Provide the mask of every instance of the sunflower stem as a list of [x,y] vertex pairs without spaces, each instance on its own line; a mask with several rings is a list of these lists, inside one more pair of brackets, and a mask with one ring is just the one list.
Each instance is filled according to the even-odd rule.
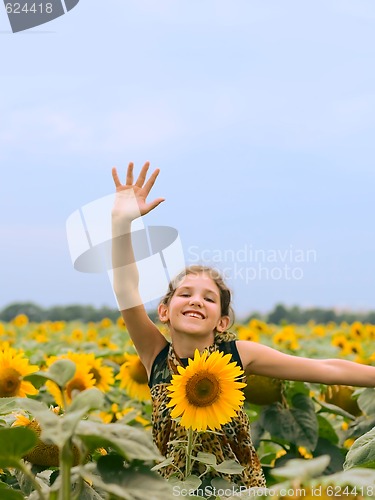
[[64,389],[63,387],[58,386],[60,390],[62,400],[64,411],[65,412],[66,412],[68,408],[67,401],[65,396]]
[[191,475],[192,465],[192,456],[193,444],[194,436],[193,429],[190,427],[188,430],[187,435],[186,456],[186,461],[185,480]]
[[71,500],[71,469],[73,462],[73,456],[69,439],[60,450],[60,465],[61,481],[60,500]]
[[35,489],[38,493],[40,500],[46,500],[46,499],[41,488],[39,483],[38,482],[35,477],[24,463],[20,461],[18,464],[18,467],[21,471],[30,481]]

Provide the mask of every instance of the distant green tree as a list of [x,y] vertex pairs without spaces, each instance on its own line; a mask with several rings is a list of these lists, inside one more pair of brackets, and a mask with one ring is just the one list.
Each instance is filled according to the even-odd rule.
[[268,316],[268,322],[276,324],[280,324],[283,321],[287,321],[288,319],[288,312],[286,308],[281,304],[277,304],[274,309]]
[[[44,308],[32,302],[11,303],[0,311],[0,320],[5,322],[10,321],[19,314],[26,314],[31,322],[54,321],[76,321],[89,322],[87,321],[99,322],[105,317],[109,318],[114,322],[119,318],[120,312],[116,309],[105,306],[96,308],[91,305],[74,304],[62,306],[53,306],[48,308]],[[356,321],[360,321],[366,323],[375,324],[375,311],[371,311],[366,313],[358,313],[351,311],[344,311],[340,313],[332,309],[312,308],[306,309],[302,309],[298,306],[287,307],[282,304],[277,304],[271,312],[263,315],[258,312],[253,312],[242,322],[246,324],[253,318],[276,324],[286,324],[290,323],[299,324],[306,324],[310,319],[318,323],[327,323],[331,321],[338,323],[343,322],[352,323]],[[157,310],[147,312],[153,322],[158,322],[158,315]]]
[[44,321],[45,316],[45,312],[43,308],[34,303],[30,302],[25,302],[23,303],[14,303],[10,304],[1,311],[0,315],[0,319],[6,322],[11,321],[15,317],[20,314],[24,314],[28,316],[29,320],[35,322],[40,322]]

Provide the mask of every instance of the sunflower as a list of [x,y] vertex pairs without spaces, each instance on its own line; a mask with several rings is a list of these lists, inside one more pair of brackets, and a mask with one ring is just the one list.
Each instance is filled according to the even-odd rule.
[[39,370],[38,366],[34,365],[30,365],[28,360],[24,356],[22,352],[10,347],[7,345],[0,350],[0,397],[25,397],[28,395],[34,395],[38,392],[31,383],[23,380],[23,377]]
[[[112,423],[122,419],[125,416],[131,412],[133,412],[136,410],[132,407],[120,408],[117,403],[113,403],[108,411],[103,411],[99,413],[99,417],[103,420],[104,423]],[[142,417],[140,411],[138,411],[134,416],[133,420],[143,425],[143,427],[148,428],[150,425],[150,421]]]
[[95,358],[95,355],[91,353],[82,353],[80,354],[72,354],[70,359],[71,359],[77,363],[81,360],[85,363],[90,367],[89,373],[93,374],[94,381],[94,385],[103,392],[107,392],[110,388],[110,387],[114,382],[113,372],[113,368],[103,365],[103,358]]
[[178,367],[179,375],[174,375],[171,384],[168,388],[171,399],[167,406],[174,407],[171,412],[171,417],[176,418],[182,416],[180,423],[183,427],[199,431],[220,429],[222,425],[227,423],[235,416],[242,405],[245,397],[241,390],[246,384],[236,380],[244,373],[235,362],[230,362],[231,354],[223,355],[221,351],[216,351],[209,355],[205,350],[201,356],[197,348],[194,355],[194,360],[190,359],[187,368]]
[[113,368],[108,366],[103,366],[103,358],[95,358],[94,353],[74,353],[70,352],[60,356],[58,358],[53,356],[48,359],[47,364],[49,366],[58,359],[68,359],[74,362],[76,366],[83,365],[88,367],[89,374],[93,375],[94,386],[104,392],[108,391],[114,382],[113,372]]
[[256,330],[248,327],[240,326],[238,328],[238,338],[241,340],[246,340],[255,342],[259,342],[260,338],[259,331]]
[[[59,467],[59,448],[55,445],[47,444],[40,439],[41,428],[38,422],[35,418],[31,419],[23,414],[18,414],[15,421],[13,422],[12,427],[20,426],[29,428],[31,430],[37,435],[37,442],[34,448],[26,454],[23,458],[32,464],[47,467]],[[79,452],[76,446],[73,446],[74,465],[78,465],[80,456]],[[58,414],[60,409],[57,407],[49,409],[56,414]]]
[[291,325],[285,327],[279,332],[274,334],[272,338],[274,344],[289,350],[294,351],[298,350],[299,346],[296,333],[294,327]]
[[103,318],[99,324],[100,328],[105,329],[111,327],[112,325],[113,324],[111,319],[109,318]]
[[331,344],[332,346],[340,348],[341,350],[345,352],[346,347],[350,342],[345,334],[341,333],[337,333],[332,337]]
[[22,327],[26,326],[29,322],[29,319],[27,315],[23,314],[19,314],[10,322],[17,327]]
[[151,396],[149,387],[148,386],[148,379],[146,370],[138,355],[134,354],[125,354],[125,361],[120,368],[120,372],[115,378],[120,380],[120,387],[126,391],[130,398],[140,401],[150,400]]
[[105,336],[97,340],[97,344],[100,348],[112,350],[117,350],[119,349],[118,345],[112,342],[110,337],[109,336]]
[[83,340],[84,336],[82,329],[78,328],[74,328],[76,329],[73,329],[70,335],[70,337],[68,337],[68,340],[70,340],[74,342],[80,342]]
[[[67,404],[70,404],[75,394],[76,394],[94,386],[95,382],[94,374],[91,371],[91,367],[85,358],[86,355],[74,353],[68,353],[58,357],[54,356],[50,357],[47,361],[47,366],[51,366],[57,359],[69,359],[75,363],[76,369],[74,376],[67,384],[64,389],[64,396]],[[47,381],[46,384],[47,389],[55,399],[55,401],[59,406],[64,407],[64,402],[59,387],[52,381]]]

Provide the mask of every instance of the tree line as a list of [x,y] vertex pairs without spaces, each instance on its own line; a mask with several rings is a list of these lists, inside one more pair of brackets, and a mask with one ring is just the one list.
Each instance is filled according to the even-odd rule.
[[[109,318],[113,321],[116,321],[120,315],[119,311],[105,306],[96,308],[91,305],[83,305],[77,304],[61,306],[54,306],[47,308],[42,307],[32,302],[11,303],[0,311],[0,321],[6,322],[10,321],[19,314],[25,314],[31,322],[58,321],[79,321],[86,322],[90,321],[97,322],[105,318]],[[366,323],[375,324],[375,311],[365,312],[343,311],[337,311],[333,309],[313,308],[301,308],[298,306],[293,306],[289,307],[282,304],[277,304],[269,313],[263,314],[255,312],[251,313],[242,323],[246,323],[254,318],[260,319],[268,323],[279,324],[287,323],[304,324],[311,320],[317,323],[324,323],[333,322],[338,323],[345,322],[352,323],[356,321],[360,321]],[[157,311],[152,311],[148,313],[153,321],[157,321]]]

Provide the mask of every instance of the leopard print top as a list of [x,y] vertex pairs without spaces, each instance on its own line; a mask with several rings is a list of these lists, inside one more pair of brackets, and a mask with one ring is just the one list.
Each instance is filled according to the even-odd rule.
[[[188,359],[179,359],[174,350],[172,344],[167,344],[154,360],[149,383],[152,399],[152,406],[153,438],[160,451],[166,458],[173,456],[173,464],[158,470],[166,479],[179,469],[184,470],[186,460],[184,448],[178,448],[173,441],[186,438],[186,430],[170,417],[171,409],[166,406],[169,401],[168,392],[165,388],[170,384],[173,374],[177,372],[177,365],[187,366]],[[222,427],[222,434],[207,432],[200,432],[197,439],[196,452],[200,451],[215,454],[218,465],[225,460],[233,459],[245,468],[240,474],[227,474],[216,472],[210,472],[203,477],[208,480],[217,477],[221,477],[239,486],[252,487],[266,487],[265,478],[256,452],[251,439],[250,424],[247,414],[241,408],[236,417]],[[240,357],[234,340],[228,341],[216,338],[214,343],[207,349],[210,353],[218,349],[225,354],[231,353],[233,360],[242,368]],[[205,465],[195,461],[192,472],[199,476],[205,471]]]

